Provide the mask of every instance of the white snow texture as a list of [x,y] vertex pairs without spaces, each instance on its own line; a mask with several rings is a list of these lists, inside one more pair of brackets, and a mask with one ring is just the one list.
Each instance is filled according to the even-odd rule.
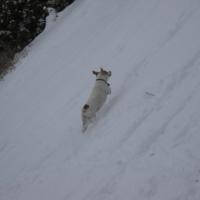
[[[56,21],[54,13],[47,18],[48,25],[44,32],[35,39],[29,48],[29,54],[18,63],[15,70],[4,78],[0,83],[0,200],[200,200],[200,0],[147,0],[77,0],[58,15]],[[112,92],[98,114],[96,124],[90,124],[86,132],[82,134],[81,110],[90,94],[96,79],[91,70],[99,71],[101,67],[108,71],[112,71],[112,75],[109,81]]]

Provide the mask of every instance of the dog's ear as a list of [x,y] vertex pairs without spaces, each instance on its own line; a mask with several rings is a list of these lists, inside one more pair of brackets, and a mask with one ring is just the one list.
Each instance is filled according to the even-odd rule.
[[107,72],[101,68],[101,74],[103,75],[107,75]]
[[101,73],[104,74],[106,72],[102,69],[104,68],[99,68],[101,69]]
[[97,72],[93,71],[93,74],[97,76],[99,73],[100,72]]

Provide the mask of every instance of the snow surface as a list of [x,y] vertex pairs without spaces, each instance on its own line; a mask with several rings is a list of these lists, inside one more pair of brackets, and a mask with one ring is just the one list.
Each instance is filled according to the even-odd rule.
[[[47,29],[34,40],[29,50],[29,54],[18,63],[15,71],[7,76],[4,81],[0,83],[0,200],[140,200],[200,200],[200,23],[200,0],[168,0],[164,1],[154,0],[126,0],[77,0],[60,13],[55,21],[53,13],[50,17],[54,21],[49,20]],[[98,71],[102,67],[113,72],[109,81],[112,91],[103,107],[97,114],[97,124],[90,124],[86,133],[82,133],[81,109],[90,95],[95,79],[92,70]]]

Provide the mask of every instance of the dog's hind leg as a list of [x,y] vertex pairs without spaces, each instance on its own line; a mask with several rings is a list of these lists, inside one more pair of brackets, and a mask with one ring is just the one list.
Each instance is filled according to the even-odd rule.
[[85,120],[83,121],[82,132],[85,132],[86,131],[89,124],[89,121],[87,120]]
[[86,115],[88,115],[86,111],[89,107],[89,105],[85,104],[85,105],[82,109],[82,120],[83,124],[82,128],[82,132],[85,132],[86,131],[88,126],[90,122],[91,121],[87,118],[90,118]]
[[82,115],[82,121],[83,123],[82,128],[82,132],[85,132],[86,131],[88,126],[90,122],[90,121],[86,116]]
[[86,131],[89,124],[85,124],[84,126],[83,124],[82,131],[84,133]]

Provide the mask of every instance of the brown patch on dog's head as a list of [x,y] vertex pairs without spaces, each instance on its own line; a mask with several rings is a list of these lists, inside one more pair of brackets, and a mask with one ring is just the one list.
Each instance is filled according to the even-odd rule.
[[89,105],[87,104],[85,104],[83,108],[85,109],[85,110],[89,108]]
[[93,71],[93,74],[97,76],[99,73],[100,72]]
[[98,75],[99,74],[107,76],[111,76],[111,71],[107,72],[108,71],[103,70],[103,68],[99,68],[102,70],[99,72],[93,71],[93,75],[94,73],[97,77]]
[[109,73],[101,68],[101,74],[105,75],[109,75],[107,74]]

